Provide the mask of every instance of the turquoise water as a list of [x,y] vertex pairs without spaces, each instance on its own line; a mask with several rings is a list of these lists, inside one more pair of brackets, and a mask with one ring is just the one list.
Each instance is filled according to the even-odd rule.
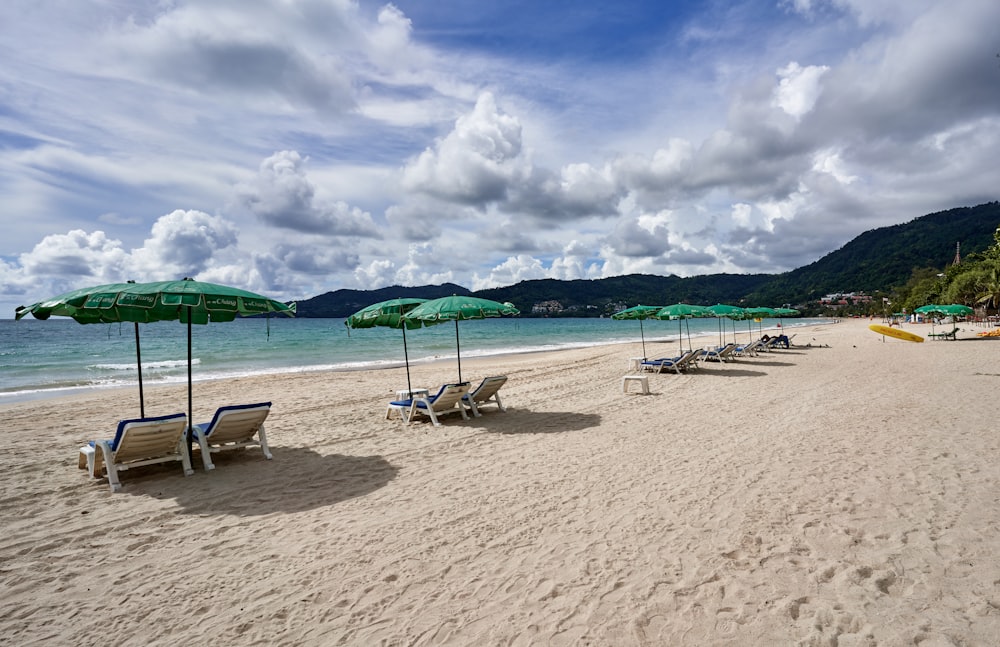
[[[322,370],[359,370],[403,365],[402,331],[382,328],[347,331],[342,319],[238,319],[232,322],[193,326],[192,349],[194,380],[224,379],[241,376]],[[80,324],[64,317],[41,321],[28,318],[20,321],[0,320],[0,403],[63,394],[77,390],[137,385],[135,330],[132,324]],[[459,337],[462,358],[580,347],[611,343],[640,342],[640,322],[589,318],[571,319],[505,318],[459,322]],[[187,380],[186,327],[174,321],[139,325],[144,385],[182,383]],[[686,340],[688,326],[693,337],[703,335],[694,346],[714,344],[720,340],[717,319],[694,319],[682,321],[644,320],[642,330],[649,355],[662,354],[665,348],[657,342],[677,342],[680,327]],[[406,332],[410,364],[456,357],[455,324],[447,323]],[[820,319],[784,319],[779,322],[787,328],[825,322]],[[747,321],[734,323],[738,341],[746,341],[750,335]],[[754,331],[776,328],[778,319],[753,324]],[[734,321],[724,320],[726,339],[732,341]]]

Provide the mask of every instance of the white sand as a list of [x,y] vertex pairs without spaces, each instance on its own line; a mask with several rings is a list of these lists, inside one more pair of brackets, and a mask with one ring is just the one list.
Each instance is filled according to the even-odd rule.
[[[219,405],[272,399],[268,431],[274,461],[253,450],[218,455],[216,471],[184,477],[176,464],[124,471],[120,494],[77,468],[77,447],[97,437],[109,437],[117,418],[136,416],[137,394],[128,390],[2,406],[7,447],[0,460],[0,643],[14,645],[838,645],[995,645],[1000,643],[1000,437],[997,432],[1000,340],[978,338],[967,324],[957,340],[914,344],[880,337],[858,320],[797,331],[797,347],[681,375],[649,375],[652,395],[622,395],[621,378],[640,344],[466,361],[462,373],[473,382],[496,372],[511,377],[501,391],[508,413],[491,408],[469,423],[450,415],[441,427],[383,420],[385,404],[406,381],[402,369],[257,378],[196,384],[195,417],[201,422]],[[148,389],[147,416],[185,410],[184,388]],[[456,377],[453,361],[413,368],[414,382],[431,388]],[[674,350],[664,343],[650,354]]]

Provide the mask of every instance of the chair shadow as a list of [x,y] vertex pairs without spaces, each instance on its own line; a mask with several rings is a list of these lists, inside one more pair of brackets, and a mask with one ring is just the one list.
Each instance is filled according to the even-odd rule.
[[601,422],[601,416],[597,414],[582,414],[575,412],[537,412],[509,407],[505,413],[492,409],[481,411],[481,417],[463,421],[459,424],[478,427],[488,432],[504,434],[535,434],[580,431],[599,426]]
[[794,366],[795,362],[785,362],[781,361],[756,358],[752,358],[744,362],[740,363],[744,365],[763,366]]
[[769,374],[765,371],[759,371],[742,368],[730,368],[728,364],[724,367],[719,367],[716,365],[711,368],[698,372],[695,376],[700,376],[704,375],[709,376],[734,377],[763,377]]
[[212,454],[216,470],[205,472],[197,452],[192,462],[195,472],[190,478],[180,475],[174,463],[172,470],[146,469],[126,473],[121,494],[176,500],[183,514],[222,514],[242,516],[256,516],[279,512],[300,512],[334,504],[372,493],[395,479],[399,469],[381,456],[322,455],[308,448],[272,445],[273,460],[266,460],[258,449],[250,448]]

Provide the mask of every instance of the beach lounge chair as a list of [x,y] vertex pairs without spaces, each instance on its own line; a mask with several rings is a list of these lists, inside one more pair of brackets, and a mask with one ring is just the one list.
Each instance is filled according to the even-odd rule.
[[437,416],[447,413],[452,413],[457,409],[465,421],[469,419],[462,402],[463,398],[469,393],[470,387],[469,382],[444,384],[434,396],[420,396],[409,399],[392,401],[388,406],[386,413],[387,420],[393,410],[398,410],[406,423],[411,424],[416,414],[428,415],[434,426],[441,426]]
[[707,350],[701,355],[700,359],[703,361],[714,361],[723,362],[728,361],[733,358],[733,353],[736,348],[736,343],[730,343],[720,349],[711,350]]
[[507,380],[507,376],[493,376],[484,378],[480,385],[471,391],[461,399],[464,404],[468,405],[475,417],[480,417],[479,406],[492,402],[496,404],[501,412],[505,412],[506,410],[502,403],[498,391],[504,385]]
[[679,374],[693,364],[698,355],[702,353],[701,349],[688,351],[678,357],[670,358],[662,358],[650,360],[646,360],[641,363],[642,370],[660,373],[671,371]]
[[87,470],[92,478],[100,478],[103,472],[107,473],[109,484],[112,492],[118,492],[121,488],[118,472],[140,466],[173,461],[181,462],[185,477],[193,474],[184,437],[188,421],[185,413],[163,416],[121,420],[118,424],[114,438],[110,440],[96,440],[80,448],[79,467]]
[[759,340],[755,340],[747,344],[741,346],[737,346],[733,353],[733,356],[738,357],[755,356],[757,353],[761,343]]
[[955,340],[957,339],[956,335],[960,328],[956,327],[951,331],[939,333],[930,333],[926,336],[933,338],[941,340],[946,340],[948,339]]
[[270,411],[271,401],[251,404],[224,406],[218,409],[210,422],[193,425],[189,433],[189,444],[197,442],[200,448],[203,465],[206,471],[216,468],[210,458],[213,452],[256,446],[260,446],[265,457],[268,461],[273,458],[267,444],[264,426],[264,422]]

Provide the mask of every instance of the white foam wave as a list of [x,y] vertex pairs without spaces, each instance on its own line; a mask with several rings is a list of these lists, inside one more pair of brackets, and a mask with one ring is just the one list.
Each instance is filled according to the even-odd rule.
[[[149,371],[168,370],[178,368],[182,368],[187,366],[187,360],[168,360],[164,361],[152,362],[142,364],[143,372]],[[137,367],[135,363],[126,364],[124,363],[112,363],[108,364],[96,364],[86,367],[91,370],[114,371],[136,371]],[[202,362],[197,358],[192,358],[192,365],[198,365]]]

